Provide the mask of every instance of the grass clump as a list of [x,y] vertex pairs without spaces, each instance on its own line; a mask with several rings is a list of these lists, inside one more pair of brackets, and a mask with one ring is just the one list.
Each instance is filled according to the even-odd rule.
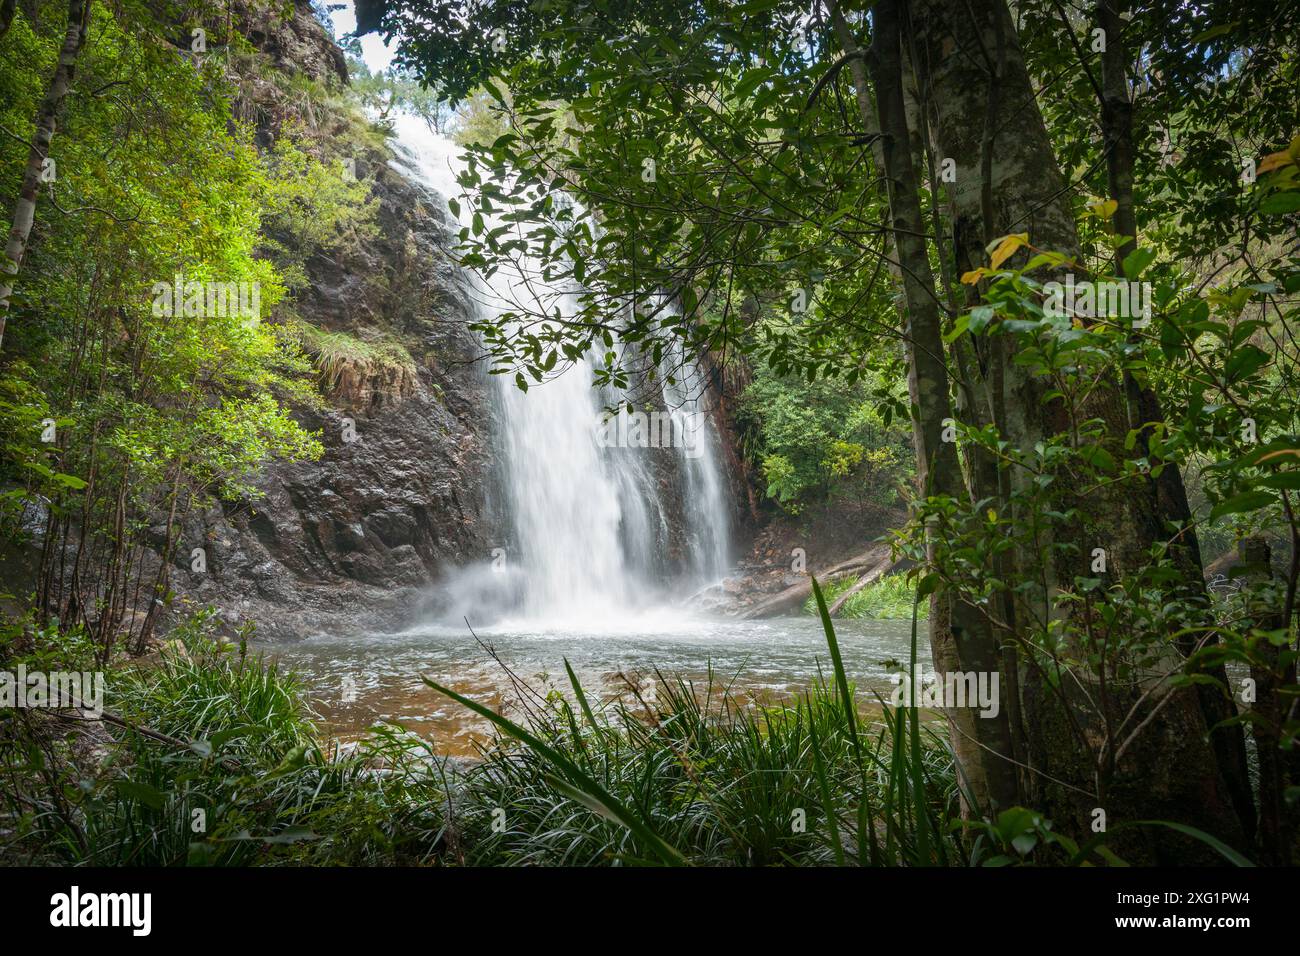
[[[963,858],[963,825],[951,751],[920,722],[916,711],[892,710],[882,703],[883,722],[865,728],[845,672],[824,596],[814,579],[813,590],[833,666],[833,682],[820,680],[791,706],[758,709],[741,706],[723,690],[714,701],[712,673],[701,697],[690,683],[658,676],[663,702],[651,705],[638,693],[639,713],[619,701],[608,714],[592,707],[572,669],[566,666],[576,706],[554,694],[528,710],[529,729],[429,680],[431,687],[492,721],[504,734],[469,777],[469,843],[474,862],[505,864],[683,863],[754,865],[948,865]],[[492,809],[491,824],[473,814],[475,807]],[[915,618],[911,661],[915,664]],[[507,740],[524,745],[512,751]]]
[[[907,619],[912,616],[915,590],[913,582],[904,574],[889,574],[850,597],[836,616],[846,619]],[[858,578],[846,578],[830,584],[823,590],[828,606],[857,583]],[[817,614],[815,598],[809,597],[804,606],[805,613]],[[927,602],[922,602],[917,609],[918,616],[923,620],[928,616]]]
[[[529,731],[542,746],[511,745],[508,731],[466,775],[459,819],[470,863],[481,865],[579,865],[667,863],[710,865],[826,865],[840,862],[921,863],[914,835],[918,813],[941,827],[957,811],[957,800],[951,756],[927,731],[915,774],[929,785],[921,806],[901,796],[897,771],[890,773],[894,728],[890,720],[859,730],[863,765],[857,763],[852,729],[834,689],[821,682],[789,706],[756,707],[732,698],[712,675],[704,687],[659,674],[656,701],[595,708],[554,696],[530,720]],[[865,818],[878,844],[874,856],[859,824]],[[637,819],[639,828],[621,821],[623,813]],[[957,852],[949,834],[947,853]],[[658,843],[673,849],[666,858]]]
[[441,838],[440,794],[428,745],[393,728],[380,728],[352,752],[320,740],[296,677],[238,647],[217,642],[210,636],[212,617],[205,611],[185,624],[154,666],[121,668],[108,672],[104,722],[92,724],[68,714],[15,711],[0,714],[0,801],[10,822],[0,841],[0,858],[10,862],[92,865],[374,864],[431,861]]
[[345,390],[357,383],[376,379],[391,383],[392,387],[403,394],[413,388],[417,377],[417,365],[407,348],[395,339],[385,336],[373,341],[367,341],[344,332],[327,331],[306,323],[299,323],[298,334],[303,351],[309,355],[320,374],[322,386],[328,394]]

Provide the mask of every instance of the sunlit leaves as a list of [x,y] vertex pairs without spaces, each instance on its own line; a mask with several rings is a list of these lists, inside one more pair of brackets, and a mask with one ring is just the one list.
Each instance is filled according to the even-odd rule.
[[1028,233],[1019,233],[1002,237],[991,244],[990,252],[992,269],[997,269],[1018,250],[1028,243]]
[[1113,199],[1106,199],[1090,204],[1087,208],[1089,214],[1104,220],[1108,220],[1113,217],[1118,208],[1118,202]]

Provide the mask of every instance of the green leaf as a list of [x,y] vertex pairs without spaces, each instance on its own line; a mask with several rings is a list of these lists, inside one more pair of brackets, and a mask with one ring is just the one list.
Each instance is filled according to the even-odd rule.
[[1227,34],[1237,27],[1239,21],[1234,21],[1230,23],[1217,25],[1199,33],[1192,38],[1193,43],[1201,43]]
[[1224,373],[1229,381],[1238,381],[1249,376],[1270,362],[1271,358],[1266,352],[1254,346],[1246,345],[1234,352],[1225,367]]
[[268,844],[289,844],[320,839],[321,837],[306,826],[295,825],[287,827],[274,835],[262,838],[261,842]]
[[995,315],[993,307],[986,305],[981,305],[971,310],[968,328],[972,334],[977,334],[987,327]]
[[764,68],[748,70],[735,90],[734,95],[737,100],[743,100],[749,97],[758,86],[770,78],[773,74],[772,70]]
[[1115,833],[1132,828],[1157,826],[1169,828],[1206,844],[1235,866],[1249,868],[1255,866],[1250,860],[1215,837],[1189,825],[1163,820],[1138,820],[1119,823],[1103,833],[1097,835],[1082,845],[1071,861],[1071,865],[1077,865],[1085,861],[1090,852],[1096,850],[1100,853],[1101,844]]
[[972,317],[968,314],[961,314],[956,320],[952,329],[943,336],[944,343],[950,344],[955,341],[968,330],[969,324]]
[[1209,520],[1212,522],[1225,515],[1236,514],[1254,511],[1264,507],[1276,501],[1276,497],[1272,492],[1261,490],[1251,490],[1231,497],[1221,502],[1211,510]]
[[278,766],[266,774],[256,779],[259,784],[264,784],[287,776],[301,769],[307,763],[307,754],[310,748],[308,744],[300,744],[290,749],[285,755]]
[[1300,211],[1300,191],[1274,192],[1260,201],[1259,212],[1266,215],[1281,215]]
[[564,665],[580,707],[587,721],[593,730],[601,731],[601,726],[596,719],[578,679],[566,657],[564,657]]
[[1112,455],[1100,445],[1087,445],[1079,448],[1079,456],[1090,465],[1100,471],[1107,472],[1115,471],[1116,463]]
[[941,577],[936,573],[932,573],[923,577],[918,583],[916,591],[916,598],[918,601],[936,591],[942,583]]
[[1124,276],[1130,280],[1138,278],[1155,258],[1155,250],[1149,247],[1139,247],[1123,259]]
[[155,810],[161,810],[165,802],[165,796],[162,792],[147,784],[127,779],[114,780],[114,787],[124,798],[136,800]]
[[1300,490],[1300,471],[1290,471],[1266,476],[1257,480],[1257,484],[1269,488],[1285,490]]

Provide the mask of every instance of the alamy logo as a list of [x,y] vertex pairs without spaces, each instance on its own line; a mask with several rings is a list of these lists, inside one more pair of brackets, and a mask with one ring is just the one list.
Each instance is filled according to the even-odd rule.
[[697,459],[704,454],[706,437],[705,414],[699,411],[678,411],[629,412],[623,407],[616,416],[602,416],[598,429],[598,445],[603,448],[677,448],[682,450],[688,459]]
[[1067,274],[1065,283],[1053,281],[1044,284],[1043,290],[1046,297],[1043,308],[1046,314],[1054,318],[1073,317],[1097,318],[1102,317],[1131,319],[1134,327],[1140,328],[1149,324],[1151,317],[1151,283],[1120,280],[1097,282],[1088,281],[1076,282],[1072,274]]
[[27,671],[25,665],[19,664],[16,671],[0,671],[0,707],[27,709],[32,708],[48,708],[79,707],[98,716],[102,713],[104,696],[104,674],[100,672]]
[[260,319],[260,282],[221,282],[186,280],[179,272],[171,282],[161,281],[154,283],[152,288],[153,302],[152,309],[154,317],[212,317],[217,318],[240,317],[252,320]]
[[151,893],[81,893],[78,886],[73,885],[69,893],[56,893],[51,898],[50,925],[56,927],[131,927],[135,937],[148,936],[151,931]]
[[996,717],[1000,711],[999,672],[949,672],[943,676],[933,671],[927,676],[925,665],[917,665],[917,671],[910,682],[903,671],[891,675],[891,682],[898,685],[891,695],[890,702],[894,707],[943,708],[979,708],[980,717]]

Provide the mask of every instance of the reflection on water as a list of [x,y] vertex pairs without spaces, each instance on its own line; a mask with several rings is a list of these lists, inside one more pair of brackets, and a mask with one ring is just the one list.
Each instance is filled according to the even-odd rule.
[[[641,686],[643,695],[653,695],[653,671],[690,678],[702,695],[712,664],[715,692],[728,685],[734,695],[766,701],[790,698],[832,671],[827,646],[818,620],[810,617],[749,621],[672,617],[642,617],[595,632],[530,628],[526,622],[505,622],[477,631],[477,642],[466,625],[423,627],[396,634],[324,635],[264,650],[302,675],[324,728],[344,738],[354,738],[378,720],[396,722],[434,741],[439,752],[455,755],[473,754],[473,741],[488,739],[486,723],[424,685],[422,677],[430,678],[495,709],[518,716],[520,711],[507,669],[542,693],[551,688],[568,691],[563,660],[568,659],[589,697],[607,700],[631,694],[628,680]],[[846,672],[863,698],[875,691],[888,698],[893,661],[907,661],[910,643],[910,621],[837,621],[836,629]],[[929,666],[928,643],[921,632],[917,659]]]

